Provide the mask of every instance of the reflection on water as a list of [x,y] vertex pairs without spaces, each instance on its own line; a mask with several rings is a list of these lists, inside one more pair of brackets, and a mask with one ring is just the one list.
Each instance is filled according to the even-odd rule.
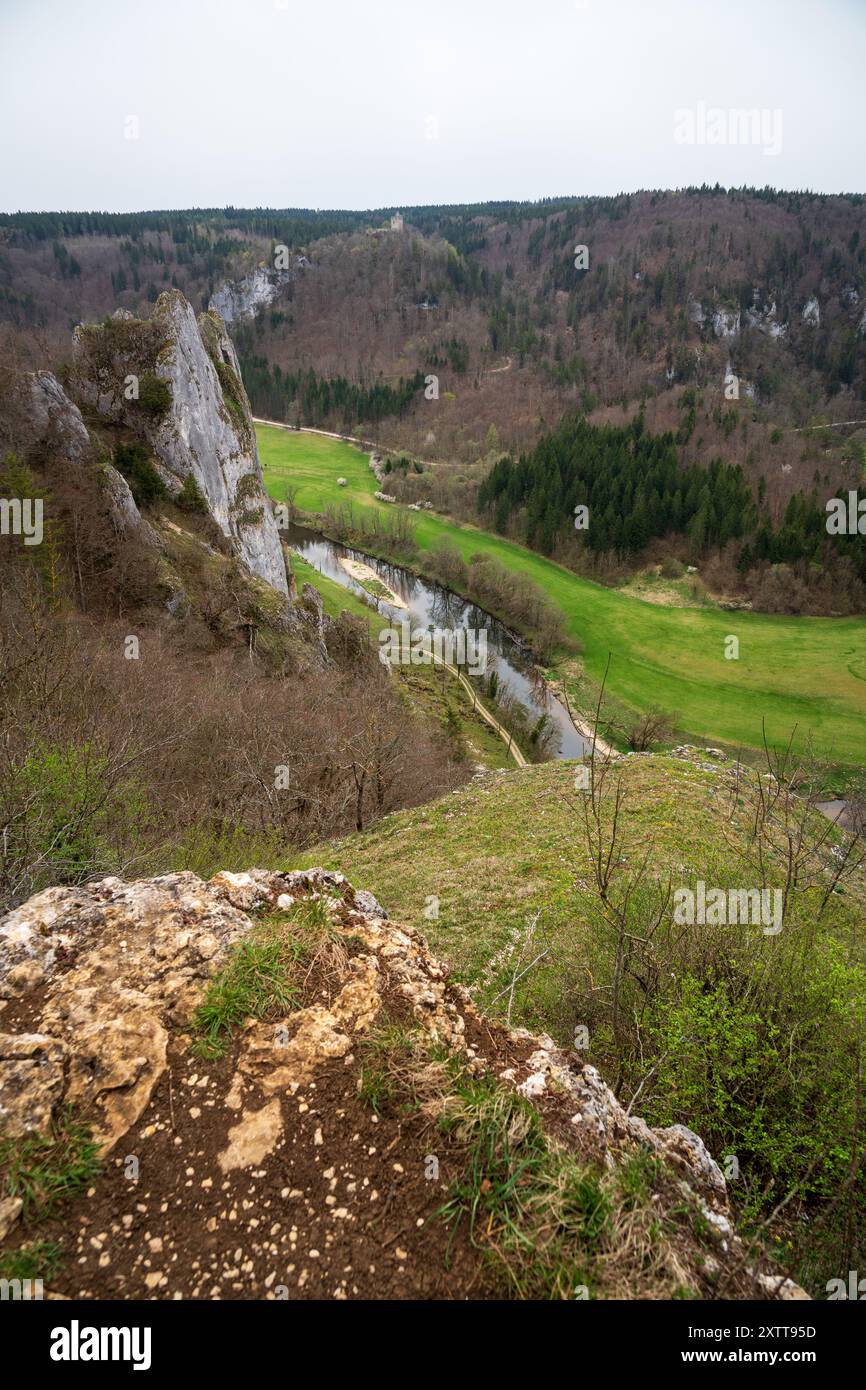
[[816,803],[817,809],[830,820],[842,828],[848,830],[854,830],[854,820],[853,811],[845,799],[834,799]]
[[483,610],[440,586],[420,578],[403,568],[341,545],[305,528],[290,524],[285,534],[290,546],[325,576],[354,592],[369,598],[361,586],[338,564],[341,557],[359,560],[369,565],[408,606],[408,612],[381,600],[377,601],[378,610],[395,619],[395,625],[407,619],[414,628],[426,628],[487,630],[488,667],[496,671],[501,683],[507,683],[521,701],[539,716],[545,712],[559,737],[551,745],[551,751],[563,758],[579,758],[589,745],[575,728],[563,703],[551,694],[546,684],[533,666],[526,649],[501,623]]

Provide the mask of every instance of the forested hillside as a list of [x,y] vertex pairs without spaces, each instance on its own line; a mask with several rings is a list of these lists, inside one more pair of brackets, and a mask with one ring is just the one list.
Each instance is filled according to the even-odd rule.
[[[396,476],[393,490],[402,502],[428,501],[460,518],[490,523],[605,580],[671,553],[676,564],[699,563],[716,590],[771,609],[833,613],[862,606],[862,550],[857,536],[827,539],[822,527],[826,502],[862,483],[866,455],[866,208],[862,197],[708,187],[607,197],[405,208],[392,228],[389,209],[349,211],[210,209],[132,214],[72,213],[9,214],[0,218],[0,312],[6,344],[24,366],[64,361],[74,324],[123,307],[141,314],[165,287],[179,286],[198,308],[216,302],[235,306],[230,330],[255,415],[362,435],[436,467]],[[579,447],[586,457],[550,492],[547,468],[553,453]],[[592,525],[581,537],[568,533],[577,489],[592,512]],[[635,456],[613,458],[618,448],[639,416],[644,442]],[[583,416],[588,424],[556,430],[561,421]]]
[[706,469],[693,464],[681,468],[674,435],[648,436],[641,414],[628,427],[593,426],[581,417],[567,419],[516,461],[506,455],[495,464],[478,490],[480,511],[499,533],[515,535],[533,548],[580,567],[582,546],[595,555],[637,556],[653,541],[677,535],[685,537],[687,558],[701,562],[711,550],[730,553],[741,576],[765,567],[798,566],[809,589],[835,584],[833,602],[847,608],[845,594],[856,607],[866,596],[866,535],[828,534],[828,514],[817,490],[792,496],[777,526],[764,507],[763,479],[754,497],[740,465],[727,465],[715,457]]

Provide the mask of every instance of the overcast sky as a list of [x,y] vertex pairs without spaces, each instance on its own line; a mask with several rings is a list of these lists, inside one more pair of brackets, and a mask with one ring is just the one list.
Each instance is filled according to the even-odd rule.
[[[371,207],[589,193],[712,182],[863,192],[866,178],[866,0],[303,0],[0,0],[0,205],[3,210],[91,209],[124,210],[198,206]],[[729,113],[740,108],[764,113],[747,140]]]

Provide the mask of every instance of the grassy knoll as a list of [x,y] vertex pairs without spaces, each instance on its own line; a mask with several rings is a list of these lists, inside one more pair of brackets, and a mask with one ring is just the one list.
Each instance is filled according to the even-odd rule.
[[[515,943],[532,915],[539,911],[538,940],[551,951],[518,989],[514,1000],[522,1022],[568,1037],[571,1024],[569,994],[580,994],[580,962],[594,950],[602,916],[590,872],[578,794],[573,789],[575,763],[556,762],[494,774],[426,806],[392,814],[369,830],[304,852],[291,867],[332,867],[375,894],[394,918],[422,930],[434,951],[449,962],[458,978],[478,987],[486,1007],[511,979]],[[727,883],[737,858],[730,848],[749,819],[741,801],[734,813],[728,795],[720,789],[719,772],[661,753],[627,758],[622,767],[628,795],[624,813],[625,831],[635,847],[653,844],[653,876],[660,880],[670,872],[676,882]],[[858,918],[856,900],[847,894],[837,900],[833,915],[845,938]],[[434,894],[439,900],[439,916],[429,920],[424,910]],[[491,1012],[505,1009],[503,998]]]
[[[614,698],[639,711],[655,704],[678,713],[682,734],[735,746],[759,747],[764,720],[771,743],[784,743],[796,725],[800,744],[811,730],[817,751],[835,765],[866,766],[866,618],[835,619],[782,617],[753,613],[729,613],[713,607],[675,608],[646,603],[583,579],[519,545],[429,513],[412,514],[417,544],[424,550],[449,542],[466,558],[484,551],[541,586],[566,615],[569,632],[582,643],[588,685],[600,680],[610,653],[609,690]],[[278,501],[293,488],[295,505],[306,511],[322,511],[329,504],[350,503],[358,510],[389,507],[375,500],[376,484],[363,452],[341,441],[259,425],[257,432],[267,487]],[[739,660],[725,660],[725,639],[731,634],[739,639]],[[584,704],[589,692],[576,683],[572,693]],[[345,477],[347,486],[337,487],[336,477]]]
[[[843,1268],[849,1231],[866,1220],[866,1205],[851,1182],[856,1150],[847,1137],[859,1132],[857,1082],[866,984],[862,922],[866,891],[862,864],[834,887],[840,837],[820,816],[803,808],[808,854],[777,935],[766,935],[754,919],[679,926],[670,894],[703,881],[729,892],[758,882],[752,828],[756,805],[756,775],[737,780],[730,764],[714,767],[665,755],[642,755],[619,763],[625,795],[606,903],[601,900],[572,763],[558,762],[488,776],[429,805],[393,814],[361,834],[315,847],[298,858],[296,866],[324,865],[373,891],[394,920],[417,927],[458,978],[472,985],[483,1012],[551,1033],[565,1045],[573,1043],[619,1093],[654,1124],[684,1123],[700,1133],[715,1158],[737,1154],[741,1174],[730,1185],[731,1199],[746,1229],[764,1219],[787,1192],[798,1198],[773,1234],[779,1253],[798,1279],[818,1295],[836,1269]],[[783,893],[786,844],[779,817],[764,824],[768,891]],[[611,843],[613,786],[603,799],[604,844]]]

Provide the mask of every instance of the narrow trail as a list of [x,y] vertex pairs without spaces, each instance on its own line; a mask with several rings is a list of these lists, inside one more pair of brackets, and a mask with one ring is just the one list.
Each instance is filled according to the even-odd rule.
[[518,767],[524,767],[528,765],[527,760],[508,731],[488,711],[477,697],[476,693],[468,680],[459,669],[444,661],[438,661],[433,653],[433,659],[436,664],[444,666],[446,670],[457,677],[458,681],[471,698],[473,703],[473,708],[499,735],[506,744]]
[[504,365],[497,367],[488,369],[483,375],[493,375],[507,372],[512,369],[513,361],[512,356],[508,356]]

